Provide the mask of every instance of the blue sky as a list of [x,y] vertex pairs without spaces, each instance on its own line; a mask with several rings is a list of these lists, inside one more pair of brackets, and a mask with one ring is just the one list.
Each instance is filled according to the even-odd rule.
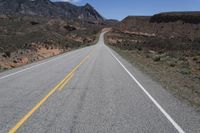
[[162,12],[173,11],[200,11],[200,0],[51,0],[54,1],[69,1],[77,5],[83,5],[87,3],[91,4],[103,17],[110,19],[116,19],[120,20],[124,18],[129,15],[152,15],[156,13]]

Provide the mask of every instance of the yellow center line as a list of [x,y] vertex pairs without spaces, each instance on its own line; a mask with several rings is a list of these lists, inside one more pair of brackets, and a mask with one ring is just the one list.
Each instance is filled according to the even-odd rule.
[[62,91],[65,86],[67,85],[74,75],[74,73],[72,73],[68,79],[63,83],[59,89],[59,91]]
[[58,89],[64,84],[62,83],[68,82],[65,80],[71,79],[73,75],[74,72],[89,58],[91,53],[95,50],[94,49],[78,64],[65,78],[50,91],[40,102],[35,105],[37,106],[35,106],[21,119],[19,121],[14,127],[10,129],[8,133],[14,133],[27,121],[36,110],[38,110],[38,107],[39,109],[41,105],[43,105],[46,100]]

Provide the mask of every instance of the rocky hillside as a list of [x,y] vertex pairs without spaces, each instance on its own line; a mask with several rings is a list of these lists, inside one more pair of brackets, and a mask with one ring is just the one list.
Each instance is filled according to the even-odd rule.
[[170,39],[170,38],[183,39],[191,40],[191,41],[195,40],[199,40],[200,34],[200,23],[199,19],[200,17],[200,13],[198,12],[179,12],[177,13],[173,12],[171,13],[162,13],[152,16],[130,16],[121,21],[118,26],[121,31],[138,32],[140,32],[150,34],[154,34],[154,35]]
[[53,18],[34,16],[36,17],[28,16],[20,16],[0,15],[0,71],[3,70],[16,67],[52,56],[74,49],[85,46],[93,44],[96,40],[101,27],[93,24],[86,23],[82,23],[78,21],[69,21],[68,19],[58,18]]
[[37,16],[52,17],[63,17],[71,19],[77,19],[82,20],[89,21],[93,23],[101,23],[105,20],[104,19],[90,4],[86,4],[85,6],[78,6],[71,4],[67,2],[52,2],[48,0],[0,0],[0,14],[4,14],[25,15]]

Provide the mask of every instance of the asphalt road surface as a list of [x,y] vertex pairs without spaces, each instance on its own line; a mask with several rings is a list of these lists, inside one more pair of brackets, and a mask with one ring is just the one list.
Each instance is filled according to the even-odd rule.
[[93,46],[87,47],[77,50],[45,60],[8,71],[0,73],[0,133],[4,133],[8,132],[13,133],[15,132],[20,133],[200,133],[200,114],[187,104],[179,100],[146,75],[133,66],[104,44],[103,33],[102,33],[98,43]]

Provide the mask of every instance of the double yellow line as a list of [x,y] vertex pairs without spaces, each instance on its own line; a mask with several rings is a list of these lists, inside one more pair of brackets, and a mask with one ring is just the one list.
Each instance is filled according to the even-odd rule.
[[46,100],[47,102],[47,100],[53,93],[59,89],[61,91],[64,87],[70,80],[73,76],[76,70],[90,57],[90,55],[94,50],[94,49],[82,60],[81,61],[66,77],[58,84],[43,98],[40,102],[35,105],[37,106],[35,106],[21,119],[20,120],[14,127],[10,129],[8,133],[14,133],[25,123],[38,108],[43,105]]
[[63,89],[68,83],[72,78],[74,76],[74,72],[73,75],[72,73],[68,79],[66,79],[66,80],[59,88],[58,90],[60,91],[63,90]]

